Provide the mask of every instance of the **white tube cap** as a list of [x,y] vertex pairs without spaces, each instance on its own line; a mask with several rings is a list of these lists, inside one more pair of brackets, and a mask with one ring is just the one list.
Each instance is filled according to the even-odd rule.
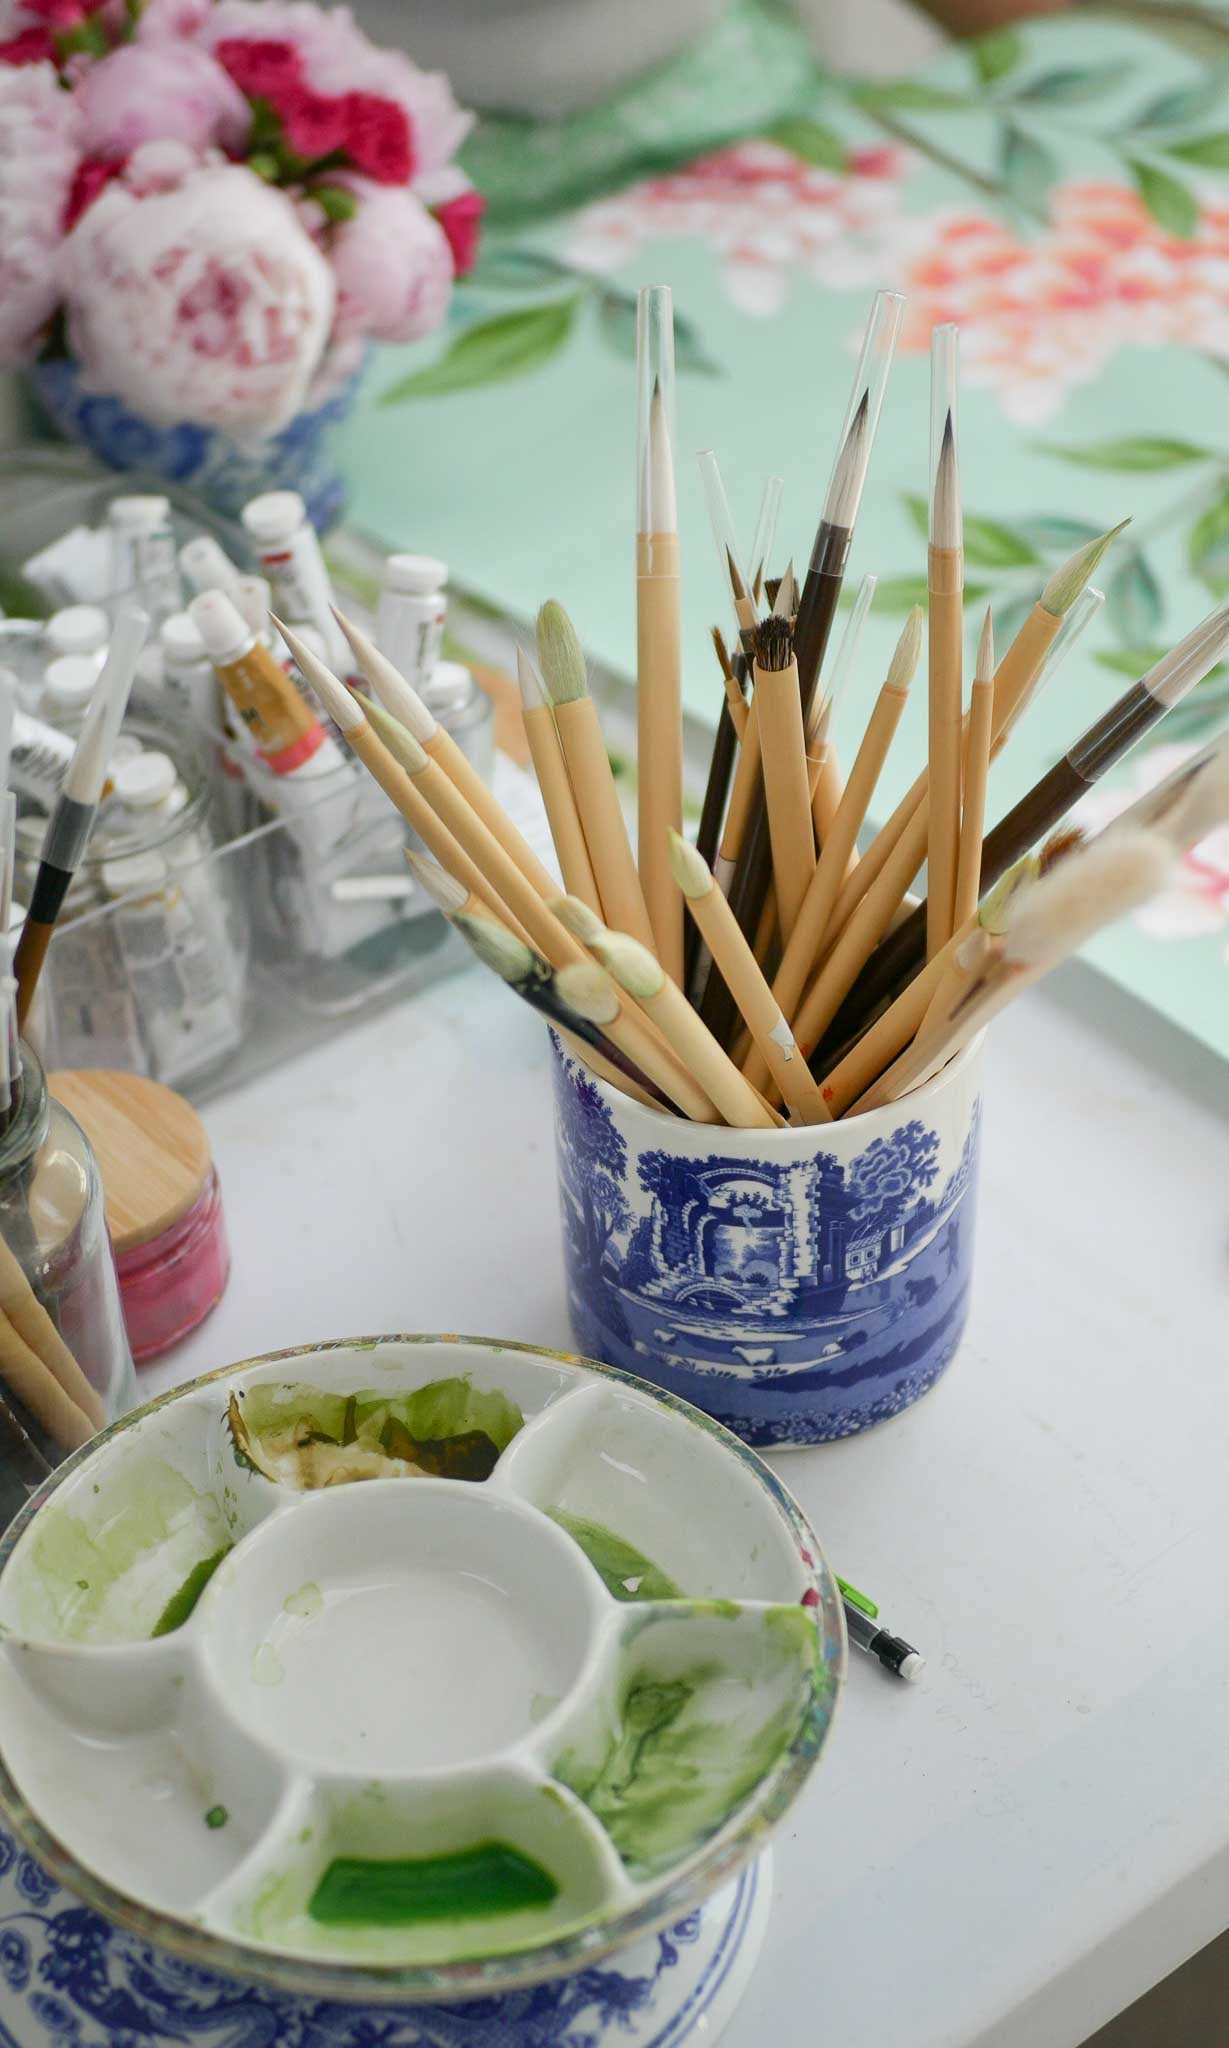
[[178,565],[195,592],[217,587],[232,595],[241,573],[212,534],[201,533],[185,543],[178,552]]
[[442,660],[437,662],[429,679],[421,686],[420,693],[423,701],[436,716],[462,708],[469,703],[477,688],[470,670],[462,664],[451,660]]
[[84,709],[92,699],[99,678],[100,666],[92,654],[63,656],[49,663],[45,671],[42,693],[43,702],[54,711],[68,712]]
[[106,612],[99,606],[83,604],[66,607],[56,612],[47,620],[44,632],[46,641],[54,657],[89,655],[104,650],[109,636],[109,621]]
[[113,498],[108,505],[108,518],[111,525],[127,530],[147,530],[168,523],[170,518],[170,502],[165,496],[149,495],[127,495]]
[[189,612],[173,613],[164,620],[159,630],[159,638],[164,656],[168,662],[184,665],[206,661],[208,657],[203,639],[195,621]]
[[170,755],[151,749],[116,764],[113,757],[112,774],[115,793],[126,806],[133,809],[153,808],[162,803],[174,793],[178,779],[175,765]]
[[253,643],[253,633],[231,598],[219,589],[198,593],[189,606],[189,615],[198,630],[208,658],[216,665],[223,665],[238,658],[249,650]]
[[244,527],[262,545],[290,539],[306,522],[306,508],[303,498],[295,491],[275,491],[259,495],[244,506],[241,516]]
[[448,568],[444,561],[424,555],[395,552],[386,559],[383,575],[383,590],[397,594],[430,595],[442,589],[447,582]]
[[167,865],[156,852],[134,854],[104,862],[101,871],[102,884],[108,894],[116,898],[137,892],[153,894],[162,890],[166,883],[168,874]]

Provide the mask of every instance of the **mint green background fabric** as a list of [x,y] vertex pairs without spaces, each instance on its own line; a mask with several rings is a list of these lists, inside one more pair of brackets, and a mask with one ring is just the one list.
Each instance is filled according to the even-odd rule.
[[[1192,9],[1178,36],[1150,19],[1052,18],[949,54],[922,79],[872,87],[820,78],[788,23],[742,5],[709,41],[613,108],[542,134],[501,123],[471,144],[473,168],[502,199],[477,275],[460,291],[450,341],[382,353],[344,443],[354,520],[387,545],[420,546],[448,557],[455,579],[520,620],[550,594],[568,603],[591,653],[624,674],[634,658],[632,299],[640,282],[670,282],[680,323],[678,439],[687,704],[713,719],[721,702],[707,628],[728,614],[691,451],[715,447],[745,545],[766,474],[786,479],[776,557],[806,559],[848,393],[858,333],[877,285],[910,289],[910,316],[886,400],[851,564],[851,584],[872,569],[882,582],[837,731],[848,758],[926,561],[917,510],[928,480],[928,322],[957,313],[965,336],[962,423],[970,652],[988,599],[1003,643],[1049,569],[1083,534],[1131,514],[1134,524],[1105,567],[1106,615],[1016,735],[991,784],[992,817],[1027,786],[1142,668],[1229,591],[1229,12]],[[1148,921],[1106,933],[1091,952],[1108,974],[1229,1055],[1229,834]],[[1166,728],[1152,770],[1229,716],[1229,672],[1215,675]],[[920,679],[881,789],[889,801],[910,781],[924,752],[924,679]],[[679,185],[670,170],[719,144],[727,147],[712,169]],[[1121,801],[1149,770],[1136,759],[1115,780]]]

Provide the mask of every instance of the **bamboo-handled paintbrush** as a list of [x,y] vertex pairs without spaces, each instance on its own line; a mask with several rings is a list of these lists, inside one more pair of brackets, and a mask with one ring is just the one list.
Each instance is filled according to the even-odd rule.
[[568,1009],[600,1027],[669,1098],[689,1121],[712,1126],[720,1121],[718,1112],[686,1063],[671,1048],[635,1002],[625,1002],[609,971],[598,963],[589,961],[560,970],[556,977],[557,990]]
[[773,614],[757,629],[753,667],[754,684],[779,920],[783,938],[789,942],[815,869],[815,852],[805,737],[789,621]]
[[992,612],[987,607],[978,648],[967,725],[955,884],[953,929],[958,929],[973,915],[980,897],[985,806],[993,724],[994,692],[994,640]]
[[958,332],[953,324],[941,324],[931,333],[931,486],[928,558],[929,628],[929,713],[928,912],[927,951],[932,958],[947,942],[955,926],[955,898],[961,810],[962,665],[963,634],[963,531],[956,431]]
[[1175,850],[1160,832],[1126,831],[1107,833],[1070,855],[1019,898],[1019,906],[978,977],[967,986],[946,1019],[910,1054],[905,1054],[855,1106],[856,1113],[897,1099],[955,1057],[1009,1002],[1075,952],[1101,928],[1136,909],[1165,886],[1175,866]]
[[365,633],[334,607],[334,614],[362,672],[383,708],[408,730],[445,775],[543,899],[557,894],[556,880],[538,858],[481,775],[413,687],[386,658]]
[[829,1113],[752,951],[701,855],[676,834],[672,842],[673,869],[690,911],[735,1000],[740,1013],[787,1108],[804,1124],[830,1121]]
[[668,859],[668,834],[681,826],[682,778],[680,565],[673,451],[674,348],[672,297],[668,286],[642,288],[637,304],[637,678],[639,827],[637,849],[639,879],[657,953],[670,974],[679,979],[683,971],[683,906]]
[[595,705],[589,692],[584,659],[574,627],[562,605],[552,600],[543,605],[536,620],[539,657],[606,922],[652,947],[653,935]]
[[518,676],[526,736],[566,890],[589,904],[596,914],[600,909],[600,898],[552,710],[536,668],[523,648],[517,647]]

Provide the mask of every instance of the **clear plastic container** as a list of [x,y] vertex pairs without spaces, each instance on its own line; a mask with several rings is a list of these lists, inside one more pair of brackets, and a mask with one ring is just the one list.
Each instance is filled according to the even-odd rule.
[[23,1046],[22,1078],[0,1139],[0,1517],[5,1524],[53,1467],[97,1429],[126,1411],[135,1401],[135,1376],[123,1319],[99,1176],[90,1146],[72,1115],[49,1095],[42,1066],[28,1046]]

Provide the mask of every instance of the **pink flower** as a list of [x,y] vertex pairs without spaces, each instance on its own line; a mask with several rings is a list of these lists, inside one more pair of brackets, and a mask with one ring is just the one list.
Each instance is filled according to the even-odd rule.
[[320,95],[304,84],[299,83],[279,94],[273,102],[280,116],[286,141],[292,151],[308,163],[345,148],[348,129],[346,102],[342,99]]
[[475,190],[459,167],[452,165],[417,186],[419,195],[432,212],[446,234],[452,254],[455,276],[463,276],[472,268],[476,259],[481,223],[485,210],[485,198]]
[[219,0],[203,23],[199,39],[214,52],[227,45],[225,65],[244,91],[254,92],[235,71],[232,45],[243,43],[292,48],[299,58],[299,77],[315,92],[327,97],[359,96],[360,102],[378,102],[399,110],[408,125],[408,138],[387,113],[363,112],[372,125],[361,167],[380,182],[393,182],[394,165],[405,166],[398,182],[429,175],[448,162],[468,131],[472,118],[458,107],[444,74],[421,72],[402,51],[376,48],[359,30],[347,8],[322,9],[305,0]]
[[189,40],[198,37],[212,9],[212,0],[144,0],[136,26],[136,41],[149,42],[184,39]]
[[265,38],[247,40],[227,37],[213,43],[213,52],[217,60],[240,90],[251,99],[263,98],[275,104],[301,85],[301,64],[298,52],[292,43],[283,39]]
[[189,420],[217,426],[235,435],[261,438],[276,431],[299,410],[325,349],[332,321],[335,291],[328,265],[305,233],[288,198],[237,164],[181,169],[179,183],[139,198],[128,185],[154,168],[170,174],[172,145],[147,146],[84,215],[64,245],[61,272],[69,340],[90,388],[119,396],[157,425]]
[[73,178],[65,209],[63,226],[66,235],[111,180],[122,173],[125,165],[121,159],[107,160],[87,159],[79,164]]
[[346,124],[345,150],[358,171],[383,184],[404,185],[410,181],[415,165],[412,130],[404,110],[392,101],[364,92],[350,92],[345,96]]
[[188,43],[164,42],[124,45],[89,67],[76,92],[84,116],[86,145],[92,157],[126,157],[147,141],[173,138],[196,150],[215,145],[235,153],[244,146],[252,120],[247,102],[217,62],[204,51]]
[[63,91],[51,64],[0,68],[0,365],[13,366],[33,354],[60,297],[57,269],[66,206],[82,152],[80,111],[73,96]]
[[358,199],[357,213],[334,231],[330,249],[338,296],[334,333],[339,340],[365,334],[390,343],[419,339],[435,330],[444,319],[452,284],[453,266],[447,236],[420,201],[406,189],[382,186],[350,173],[335,180]]
[[20,31],[14,36],[0,43],[0,64],[17,67],[44,61],[55,62],[56,58],[54,39],[49,31],[42,27],[30,27]]

